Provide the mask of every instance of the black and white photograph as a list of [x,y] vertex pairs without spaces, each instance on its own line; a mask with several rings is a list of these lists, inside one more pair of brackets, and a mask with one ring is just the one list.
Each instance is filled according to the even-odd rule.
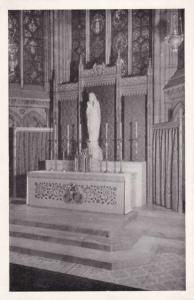
[[64,8],[49,9],[45,4],[45,8],[8,8],[7,13],[7,69],[8,99],[7,103],[8,165],[7,179],[8,183],[8,245],[9,293],[18,292],[87,292],[112,291],[127,292],[176,291],[185,292],[187,287],[186,234],[187,202],[186,179],[186,131],[185,94],[187,90],[185,83],[185,54],[188,35],[185,35],[186,11],[183,5],[170,8],[149,7],[115,8],[84,8],[74,7],[67,9],[64,3]]

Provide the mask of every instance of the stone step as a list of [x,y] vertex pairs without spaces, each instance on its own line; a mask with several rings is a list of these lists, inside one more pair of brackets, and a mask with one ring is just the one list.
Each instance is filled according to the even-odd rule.
[[38,227],[33,227],[21,225],[16,225],[10,224],[10,237],[22,237],[27,239],[36,240],[48,241],[48,242],[67,245],[71,245],[80,247],[108,251],[116,250],[116,246],[114,240],[108,238],[103,236],[99,236],[93,237],[92,235],[81,233],[72,232],[56,230]]
[[94,227],[90,229],[89,224],[83,224],[59,223],[61,222],[52,223],[44,221],[44,222],[37,220],[38,221],[32,220],[25,220],[15,219],[11,219],[10,222],[11,224],[18,225],[26,226],[31,227],[35,227],[49,229],[63,231],[68,232],[72,232],[85,234],[96,235],[106,237],[112,236],[110,230],[102,229],[96,226],[92,226]]
[[77,247],[73,246],[47,242],[47,241],[34,240],[18,237],[10,237],[10,251],[18,253],[23,254],[58,260],[65,262],[80,264],[110,270],[124,268],[129,266],[133,262],[134,256],[134,251],[121,251],[109,252],[100,250]]
[[102,230],[106,227],[106,231],[112,232],[120,230],[125,225],[133,220],[137,217],[137,212],[133,211],[126,215],[105,214],[101,213],[102,214],[96,213],[75,211],[66,209],[48,208],[32,207],[24,205],[19,205],[15,207],[14,206],[14,210],[10,209],[10,221],[15,220],[31,221],[38,222],[42,222],[54,224],[58,225],[63,224],[68,224],[74,227],[78,227],[93,228],[98,230]]
[[99,250],[108,251],[129,250],[139,238],[141,236],[137,233],[130,232],[130,236],[125,236],[129,233],[122,231],[118,236],[110,237],[101,236],[97,235],[93,235],[81,233],[56,230],[46,228],[38,227],[33,227],[24,225],[20,225],[10,224],[10,236],[15,237],[22,237],[27,239],[47,241],[67,245],[71,245],[85,248],[89,248]]

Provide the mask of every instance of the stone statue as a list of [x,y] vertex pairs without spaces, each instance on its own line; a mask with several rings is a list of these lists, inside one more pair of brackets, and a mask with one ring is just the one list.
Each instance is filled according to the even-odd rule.
[[89,93],[89,100],[87,103],[86,115],[87,117],[87,124],[89,139],[88,145],[89,153],[90,154],[92,159],[99,160],[101,161],[103,159],[102,150],[98,144],[100,129],[101,120],[101,116],[100,105],[94,93]]

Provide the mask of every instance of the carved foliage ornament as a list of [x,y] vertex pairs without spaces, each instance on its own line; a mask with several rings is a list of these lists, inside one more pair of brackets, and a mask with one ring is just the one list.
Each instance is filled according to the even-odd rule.
[[35,182],[35,198],[38,199],[46,200],[61,201],[68,204],[78,204],[78,205],[86,203],[96,204],[103,205],[117,205],[116,197],[117,199],[117,188],[114,186],[104,185],[98,186],[100,185],[94,185],[67,183],[45,182]]

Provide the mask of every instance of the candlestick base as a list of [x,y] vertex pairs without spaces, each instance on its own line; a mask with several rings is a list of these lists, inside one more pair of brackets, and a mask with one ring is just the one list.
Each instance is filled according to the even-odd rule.
[[65,162],[63,158],[62,163],[62,167],[61,171],[64,172],[66,172],[65,167]]
[[50,169],[49,171],[53,172],[55,167],[54,164],[54,160],[51,160]]
[[124,161],[120,160],[120,168],[119,173],[123,173],[123,166],[122,162]]
[[104,173],[108,173],[109,172],[108,169],[108,160],[106,160],[106,168],[104,172]]

